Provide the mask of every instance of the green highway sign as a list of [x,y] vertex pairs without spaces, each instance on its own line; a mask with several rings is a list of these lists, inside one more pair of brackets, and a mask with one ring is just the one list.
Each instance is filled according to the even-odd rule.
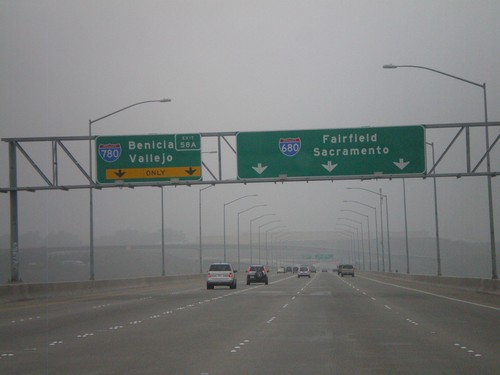
[[354,176],[385,174],[422,174],[426,173],[425,130],[423,126],[396,126],[394,127],[375,127],[340,129],[295,130],[256,132],[241,132],[236,135],[237,155],[237,170],[239,179],[303,177]]
[[124,182],[139,182],[168,181],[173,179],[184,180],[201,180],[201,134],[154,134],[152,135],[110,136],[100,136],[96,138],[96,168],[97,182],[103,184],[107,183]]
[[309,254],[304,254],[306,255],[302,255],[302,259],[305,260],[333,260],[333,254],[317,254],[313,255]]

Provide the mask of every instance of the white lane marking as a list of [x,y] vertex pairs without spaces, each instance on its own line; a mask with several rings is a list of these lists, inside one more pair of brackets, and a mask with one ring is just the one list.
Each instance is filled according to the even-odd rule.
[[392,310],[392,308],[390,306],[386,305],[384,305],[384,307],[390,310]]
[[268,324],[275,320],[276,318],[277,317],[273,317],[267,321]]
[[288,305],[288,303],[284,305],[283,308],[286,308]]
[[376,301],[376,298],[372,297],[370,298],[374,301]]
[[376,282],[382,284],[388,285],[399,288],[412,291],[421,293],[449,300],[456,302],[459,302],[476,306],[495,310],[500,310],[500,308],[481,304],[464,300],[454,298],[437,294],[416,289],[402,286],[377,280],[363,276],[359,276],[359,277]]
[[86,338],[92,336],[94,336],[94,333],[84,333],[86,334],[77,335],[77,338]]
[[474,357],[482,357],[482,354],[478,353],[475,353],[475,351],[471,349],[468,349],[466,346],[459,343],[455,343],[454,346],[462,350],[467,352],[469,354],[474,355]]
[[241,350],[241,347],[250,342],[248,341],[250,340],[246,339],[244,340],[242,341],[244,342],[241,342],[237,345],[229,352],[234,353],[236,353],[240,348]]

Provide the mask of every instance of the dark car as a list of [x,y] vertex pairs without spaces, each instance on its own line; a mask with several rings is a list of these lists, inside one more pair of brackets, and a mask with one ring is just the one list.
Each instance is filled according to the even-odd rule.
[[287,266],[286,269],[286,273],[291,272],[292,272],[292,267],[291,266]]
[[268,277],[266,268],[262,265],[251,265],[248,269],[247,278],[246,282],[248,286],[252,283],[264,283],[268,286]]

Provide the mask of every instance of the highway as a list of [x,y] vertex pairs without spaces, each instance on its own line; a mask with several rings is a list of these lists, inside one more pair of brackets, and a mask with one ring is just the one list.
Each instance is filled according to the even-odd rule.
[[127,288],[0,303],[0,374],[243,374],[498,374],[500,370],[500,298],[495,295],[429,289],[424,286],[367,273],[343,278],[332,272],[320,272],[307,279],[298,279],[295,275],[270,273],[270,285],[257,284],[245,285],[245,273],[240,271],[237,290],[221,287],[206,291],[205,279],[201,278],[171,285],[157,285],[153,287]]

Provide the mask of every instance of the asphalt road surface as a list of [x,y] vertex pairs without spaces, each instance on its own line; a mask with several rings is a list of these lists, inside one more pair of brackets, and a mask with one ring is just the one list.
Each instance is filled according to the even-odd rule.
[[342,278],[331,272],[320,272],[307,279],[288,274],[270,274],[270,285],[257,284],[245,285],[245,273],[239,273],[238,289],[234,290],[224,287],[206,290],[204,279],[187,281],[174,285],[121,289],[0,304],[0,374],[211,374],[500,374],[500,300],[499,296],[428,289],[421,285],[387,279],[371,274]]

